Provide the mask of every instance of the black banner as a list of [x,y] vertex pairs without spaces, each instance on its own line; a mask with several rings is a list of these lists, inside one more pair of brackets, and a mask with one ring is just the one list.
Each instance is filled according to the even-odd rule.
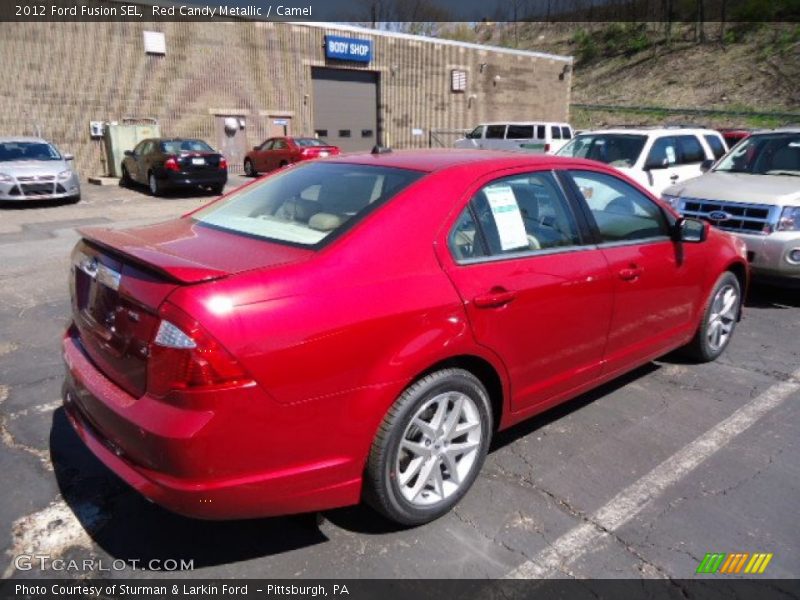
[[768,600],[800,597],[800,580],[741,579],[734,576],[727,578],[710,576],[689,580],[374,580],[190,580],[186,579],[54,580],[11,579],[0,582],[0,600],[25,599],[58,600],[93,598],[101,599],[162,600],[189,598],[201,600],[245,598],[254,600],[280,598],[285,600],[327,598],[354,600],[470,600],[474,599],[507,600],[537,598],[552,600],[642,599],[665,600],[707,599],[712,600]]
[[798,22],[800,18],[800,0],[275,0],[195,0],[180,2],[152,0],[4,0],[0,5],[0,21],[15,22],[38,21],[58,22],[63,21],[141,21],[146,22],[203,20],[220,21],[243,19],[257,19],[269,21],[288,21],[341,22],[365,25],[372,25],[409,22],[522,22],[526,21],[545,22],[698,22]]

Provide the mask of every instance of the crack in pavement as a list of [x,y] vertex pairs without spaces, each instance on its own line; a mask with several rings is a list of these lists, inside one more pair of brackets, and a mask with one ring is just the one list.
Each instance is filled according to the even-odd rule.
[[[0,412],[0,440],[4,445],[12,450],[21,451],[25,452],[37,458],[45,469],[49,471],[53,471],[53,466],[48,452],[37,448],[32,447],[17,441],[8,429],[8,417]],[[9,389],[7,386],[0,384],[0,406],[8,397]]]

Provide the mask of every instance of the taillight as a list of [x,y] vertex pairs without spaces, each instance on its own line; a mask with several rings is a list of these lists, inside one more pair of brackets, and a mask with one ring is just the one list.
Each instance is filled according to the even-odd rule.
[[227,169],[228,165],[227,161],[225,157],[221,157],[219,161],[219,168],[222,169]]
[[544,151],[545,153],[550,152],[551,146],[551,144],[547,143],[545,143],[544,147]]
[[231,354],[226,350],[191,317],[173,305],[165,304],[159,312],[161,319],[157,332],[149,347],[148,374],[148,392],[160,398],[173,391],[208,388],[230,385],[248,380],[246,372]]
[[165,161],[164,166],[167,170],[176,171],[181,171],[175,157],[170,157]]

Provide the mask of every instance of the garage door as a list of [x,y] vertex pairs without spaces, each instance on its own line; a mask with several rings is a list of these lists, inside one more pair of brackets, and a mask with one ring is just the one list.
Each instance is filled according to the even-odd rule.
[[322,68],[312,68],[314,123],[315,132],[322,138],[346,151],[370,150],[377,142],[377,72]]

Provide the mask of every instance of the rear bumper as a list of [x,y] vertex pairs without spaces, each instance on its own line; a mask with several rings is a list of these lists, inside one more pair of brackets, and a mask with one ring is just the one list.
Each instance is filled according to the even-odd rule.
[[195,172],[177,172],[164,169],[160,172],[159,180],[160,184],[166,189],[170,189],[205,186],[224,186],[227,182],[228,177],[227,170],[223,169]]
[[[146,395],[136,399],[117,387],[100,373],[84,354],[78,341],[68,335],[63,339],[63,353],[67,368],[63,399],[66,413],[75,431],[94,455],[119,477],[148,499],[176,513],[202,519],[229,519],[262,517],[313,511],[354,504],[360,500],[361,478],[353,469],[351,460],[337,457],[262,469],[235,469],[238,463],[253,464],[253,455],[239,451],[241,431],[225,425],[226,416],[211,410],[195,410],[172,405]],[[271,455],[287,453],[269,447],[270,431],[262,431],[259,441],[264,463],[269,464]],[[223,464],[228,473],[216,476],[222,469]]]
[[777,232],[767,235],[754,235],[738,234],[746,243],[751,268],[754,278],[778,280],[784,279],[800,281],[800,261],[791,261],[790,254],[794,251],[800,251],[800,232]]

